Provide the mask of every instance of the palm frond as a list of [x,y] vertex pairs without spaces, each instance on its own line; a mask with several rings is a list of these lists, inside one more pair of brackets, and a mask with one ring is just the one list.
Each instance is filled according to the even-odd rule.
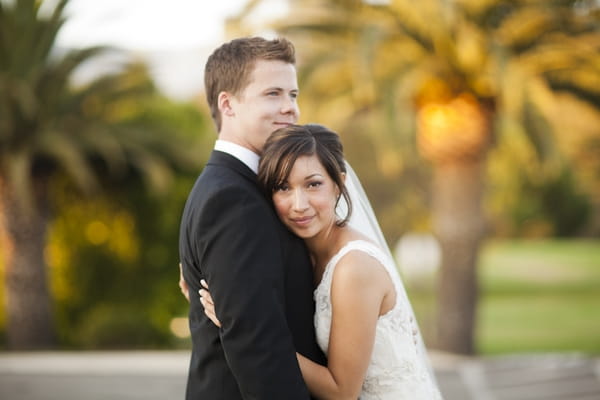
[[172,169],[179,165],[191,165],[194,161],[194,156],[183,140],[174,140],[175,136],[155,117],[145,120],[143,107],[159,96],[145,65],[138,63],[125,64],[120,71],[100,77],[82,86],[75,86],[72,80],[74,74],[83,64],[110,51],[106,46],[56,51],[55,40],[65,20],[63,13],[68,0],[59,0],[49,12],[40,13],[40,1],[16,0],[14,4],[0,7],[0,117],[0,159],[10,167],[2,167],[1,173],[10,170],[8,177],[10,184],[19,186],[21,195],[28,196],[34,173],[42,166],[48,171],[57,171],[69,177],[82,190],[89,192],[107,179],[98,179],[98,175],[120,177],[135,170],[150,185],[162,188],[169,182]]
[[80,146],[80,144],[66,137],[62,132],[51,130],[43,133],[35,144],[35,149],[37,157],[46,158],[53,160],[57,167],[66,172],[73,180],[78,187],[88,194],[97,188],[97,181],[94,173],[90,167],[89,161],[86,158],[87,154]]

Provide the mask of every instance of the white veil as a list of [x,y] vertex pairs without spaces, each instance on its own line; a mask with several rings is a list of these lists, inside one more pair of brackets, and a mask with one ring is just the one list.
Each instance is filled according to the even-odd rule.
[[[356,174],[348,162],[346,160],[346,176],[345,185],[348,191],[352,205],[352,214],[348,223],[350,226],[364,234],[380,246],[383,251],[387,253],[391,260],[395,260],[385,239],[371,205],[363,188]],[[435,376],[429,360],[422,336],[410,302],[401,278],[398,272],[402,293],[397,294],[403,296],[409,305],[414,324],[417,330],[416,335],[417,345],[423,362],[427,367],[434,383],[436,381]],[[337,211],[338,215],[342,216],[346,215],[347,209],[347,205],[342,196],[338,205]]]

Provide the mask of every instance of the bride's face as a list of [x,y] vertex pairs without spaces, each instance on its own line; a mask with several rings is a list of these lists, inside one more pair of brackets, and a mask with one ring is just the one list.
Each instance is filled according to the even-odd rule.
[[336,204],[339,193],[339,189],[323,167],[316,155],[299,157],[294,164],[287,181],[274,191],[273,199],[277,214],[284,224],[298,236],[304,239],[311,238],[329,230],[334,226],[337,218],[335,212]]

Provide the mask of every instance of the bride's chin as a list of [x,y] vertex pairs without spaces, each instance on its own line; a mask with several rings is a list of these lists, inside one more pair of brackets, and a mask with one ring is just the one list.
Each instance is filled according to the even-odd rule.
[[301,230],[293,229],[290,230],[297,236],[303,239],[305,239],[305,236]]
[[305,231],[307,230],[297,229],[297,227],[292,226],[288,226],[288,229],[297,236],[301,238],[302,239],[306,239],[309,235],[306,234],[309,232]]

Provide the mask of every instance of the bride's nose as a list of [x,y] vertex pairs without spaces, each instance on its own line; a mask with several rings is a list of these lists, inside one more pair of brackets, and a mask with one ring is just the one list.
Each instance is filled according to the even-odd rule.
[[307,209],[308,207],[308,200],[306,195],[303,190],[295,190],[293,196],[293,207],[294,211],[303,211]]

